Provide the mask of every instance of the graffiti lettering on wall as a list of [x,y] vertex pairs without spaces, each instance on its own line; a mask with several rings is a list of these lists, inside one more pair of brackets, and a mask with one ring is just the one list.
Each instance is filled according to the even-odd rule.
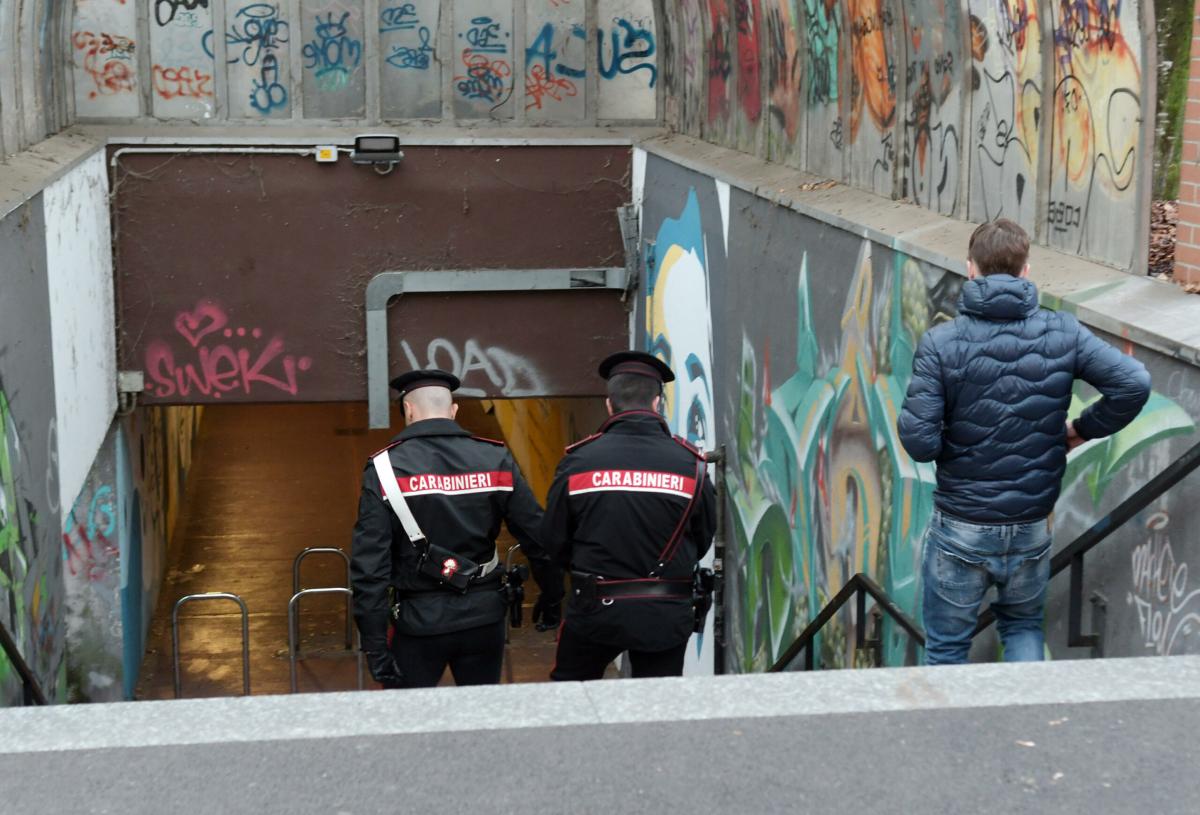
[[154,18],[157,26],[166,26],[178,19],[182,11],[185,15],[199,8],[209,9],[209,0],[155,0],[154,7]]
[[213,79],[212,74],[186,66],[169,67],[155,64],[152,69],[154,91],[161,99],[192,98],[201,99],[213,97],[212,83]]
[[460,345],[448,338],[436,338],[428,343],[423,358],[419,358],[408,340],[401,341],[401,348],[411,370],[437,368],[454,373],[464,385],[456,392],[465,398],[498,395],[512,398],[526,396],[542,395],[548,391],[544,378],[536,365],[521,356],[500,347],[485,347],[472,337]]
[[613,79],[617,76],[645,72],[649,88],[655,87],[658,70],[652,59],[656,50],[655,36],[644,24],[621,18],[613,18],[612,28],[607,31],[601,25],[597,30],[597,54],[599,75],[605,79]]
[[503,29],[501,24],[489,16],[479,16],[471,19],[470,27],[456,36],[466,44],[461,50],[462,73],[454,78],[456,90],[464,99],[489,103],[498,106],[507,100],[512,91],[512,67],[508,58],[511,33]]
[[73,34],[74,49],[83,53],[82,67],[95,85],[88,92],[88,97],[93,98],[133,91],[136,68],[134,64],[135,43],[131,38],[102,32],[78,31]]
[[278,334],[269,336],[260,328],[230,327],[226,310],[211,301],[200,301],[193,310],[179,313],[174,320],[174,329],[195,355],[194,359],[177,360],[174,345],[160,338],[149,343],[146,352],[146,370],[153,384],[148,389],[151,396],[162,398],[182,398],[194,394],[221,398],[222,394],[240,389],[246,395],[274,391],[296,396],[299,392],[298,376],[311,368],[312,358],[286,353],[285,340]]
[[316,16],[315,38],[304,45],[303,54],[306,68],[313,71],[318,88],[327,91],[339,90],[349,83],[352,72],[359,67],[362,57],[362,41],[349,35],[346,22],[351,13],[346,10],[335,20],[333,11]]
[[1191,587],[1188,563],[1177,559],[1169,535],[1170,518],[1168,512],[1159,510],[1145,522],[1146,540],[1133,549],[1131,556],[1132,585],[1126,601],[1136,612],[1142,643],[1145,648],[1160,656],[1194,652],[1200,638],[1200,587]]
[[562,102],[579,94],[580,89],[575,80],[585,79],[586,73],[582,62],[564,62],[565,55],[560,54],[571,43],[562,41],[564,35],[572,39],[577,39],[586,44],[587,38],[585,27],[576,23],[565,27],[547,21],[525,51],[526,65],[525,89],[527,110],[535,109],[540,110],[550,102]]
[[702,116],[706,45],[704,40],[702,6],[701,0],[684,0],[679,7],[679,24],[683,42],[680,50],[683,66],[683,124],[686,132],[698,135]]
[[1025,0],[971,0],[970,35],[972,54],[972,120],[970,140],[973,172],[968,217],[983,222],[1004,216],[1014,220],[1030,231],[1034,229],[1036,177],[1042,98],[1041,59],[1039,51],[1041,31],[1037,5]]
[[379,33],[400,32],[415,34],[415,41],[406,37],[400,42],[392,42],[386,61],[388,65],[400,69],[428,70],[434,57],[435,52],[432,42],[432,34],[430,28],[422,23],[415,5],[411,3],[404,3],[399,5],[383,8],[380,13]]
[[225,36],[229,65],[241,64],[256,71],[251,82],[249,98],[250,106],[259,113],[265,115],[288,104],[288,89],[280,80],[283,75],[278,52],[290,40],[289,23],[282,17],[279,4],[253,3],[239,8]]

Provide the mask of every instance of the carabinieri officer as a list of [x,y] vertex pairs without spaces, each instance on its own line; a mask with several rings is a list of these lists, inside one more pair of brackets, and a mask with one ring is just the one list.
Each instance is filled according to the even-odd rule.
[[[505,636],[506,606],[495,542],[503,519],[531,562],[533,574],[549,603],[561,601],[562,573],[550,563],[537,535],[543,512],[504,443],[473,436],[454,421],[458,408],[451,395],[461,384],[455,376],[440,370],[418,370],[404,374],[390,383],[401,394],[406,428],[366,466],[353,540],[351,570],[355,616],[372,677],[386,687],[434,687],[448,664],[457,685],[494,684],[500,681]],[[405,503],[425,540],[411,539],[393,503]],[[395,631],[389,646],[389,612],[394,616]],[[389,587],[395,590],[396,606],[389,610]]]
[[693,576],[699,560],[709,548],[715,529],[715,490],[705,476],[704,453],[672,434],[660,413],[663,383],[675,380],[671,368],[651,354],[629,351],[611,355],[600,364],[599,373],[607,382],[609,418],[597,434],[569,447],[559,466],[549,494],[542,539],[555,561],[571,570],[571,586],[551,678],[555,680],[601,679],[608,664],[622,652],[628,652],[634,677],[681,675],[688,640],[694,627]]

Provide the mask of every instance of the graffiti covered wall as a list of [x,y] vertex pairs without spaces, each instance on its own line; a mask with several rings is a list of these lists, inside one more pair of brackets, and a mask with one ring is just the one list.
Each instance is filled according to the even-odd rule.
[[[73,41],[77,113],[81,119],[133,118],[151,114],[156,118],[268,122],[295,119],[386,121],[421,119],[553,124],[657,121],[659,38],[654,0],[387,0],[365,4],[364,0],[151,0],[145,2],[150,59],[139,59],[139,4],[122,0],[74,0]],[[142,88],[149,88],[150,110],[142,109]]]
[[[771,665],[824,604],[856,571],[870,574],[910,613],[919,616],[921,546],[935,484],[934,466],[909,460],[895,432],[918,340],[929,327],[954,316],[963,279],[957,274],[650,155],[647,159],[643,235],[654,244],[646,259],[637,344],[672,364],[680,379],[667,394],[666,414],[677,431],[708,447],[725,443],[728,455],[728,664],[732,670],[762,670]],[[1200,556],[1194,524],[1185,511],[1200,485],[1193,477],[1121,534],[1129,540],[1105,547],[1106,556],[1126,561],[1122,569],[1088,558],[1107,603],[1108,648],[1123,655],[1166,649],[1200,651],[1200,583],[1187,574],[1186,559]],[[1140,418],[1115,438],[1081,447],[1071,459],[1055,534],[1063,545],[1191,444],[1200,414],[1200,371],[1115,339],[1152,368],[1155,393]],[[853,609],[846,608],[818,640],[818,661],[831,667],[852,667],[865,657],[854,649]],[[913,663],[920,653],[888,626],[884,654],[887,664]],[[1070,656],[1063,632],[1052,625],[1050,647],[1055,656]],[[1080,385],[1075,410],[1095,396]],[[1061,597],[1051,605],[1051,619],[1062,619]]]
[[[46,261],[45,224],[42,199],[41,194],[0,220],[0,268],[4,269],[3,295],[0,299],[0,621],[10,632],[49,698],[65,698],[62,562],[57,538],[62,512],[58,479],[55,398]],[[20,702],[21,686],[11,663],[0,653],[0,705]]]
[[1022,0],[686,0],[661,25],[664,82],[679,98],[666,122],[686,134],[806,170],[892,198],[908,200],[945,215],[980,221],[1005,215],[1023,224],[1042,243],[1128,270],[1141,263],[1144,224],[1119,214],[1136,208],[1148,180],[1147,123],[1142,111],[1156,73],[1142,47],[1143,33],[1154,29],[1145,3],[1074,0],[1044,4]]

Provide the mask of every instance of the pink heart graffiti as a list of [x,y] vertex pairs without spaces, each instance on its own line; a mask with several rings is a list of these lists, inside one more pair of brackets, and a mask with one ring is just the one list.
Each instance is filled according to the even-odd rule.
[[201,301],[192,312],[180,312],[175,319],[174,326],[178,333],[182,336],[195,348],[205,336],[221,330],[227,324],[227,317],[224,311],[217,305],[209,301]]

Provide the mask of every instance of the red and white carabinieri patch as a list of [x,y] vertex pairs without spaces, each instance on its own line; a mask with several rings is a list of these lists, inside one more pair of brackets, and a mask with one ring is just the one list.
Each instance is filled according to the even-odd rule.
[[513,475],[511,471],[493,471],[455,474],[419,474],[397,477],[400,487],[405,496],[414,496],[434,494],[451,495],[505,491],[511,492],[513,488]]
[[568,480],[568,493],[572,495],[611,491],[657,493],[691,499],[695,489],[695,481],[693,477],[668,472],[629,470],[596,470],[571,475]]

